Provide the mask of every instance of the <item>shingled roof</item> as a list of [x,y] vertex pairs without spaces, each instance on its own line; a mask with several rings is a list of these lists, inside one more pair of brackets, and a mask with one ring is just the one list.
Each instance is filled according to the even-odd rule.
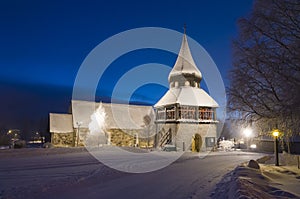
[[192,86],[189,84],[177,84],[177,86],[172,86],[167,92],[153,107],[162,107],[167,105],[176,104],[191,106],[206,107],[214,107],[212,108],[219,107],[217,103],[210,95],[200,88],[199,84],[202,79],[202,75],[195,63],[192,56],[188,43],[186,34],[184,32],[180,50],[176,61],[174,66],[169,75],[169,80],[170,84],[180,80],[186,81],[191,80],[198,83]]

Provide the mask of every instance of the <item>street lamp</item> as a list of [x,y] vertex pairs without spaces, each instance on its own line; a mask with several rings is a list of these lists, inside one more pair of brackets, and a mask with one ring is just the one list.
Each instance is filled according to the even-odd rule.
[[273,131],[272,134],[274,137],[275,138],[274,143],[275,158],[275,166],[279,166],[278,151],[278,140],[279,132],[277,129]]
[[245,128],[243,132],[246,138],[246,143],[247,141],[246,146],[247,144],[247,149],[249,149],[249,137],[253,136],[252,135],[252,129],[250,128],[246,128],[246,130]]

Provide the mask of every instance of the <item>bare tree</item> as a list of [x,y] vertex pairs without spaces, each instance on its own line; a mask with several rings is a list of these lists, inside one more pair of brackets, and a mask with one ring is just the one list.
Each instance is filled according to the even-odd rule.
[[286,137],[290,137],[294,135],[299,135],[300,111],[300,8],[300,0],[256,0],[252,12],[249,16],[238,21],[238,25],[240,30],[238,38],[233,43],[233,68],[230,72],[231,83],[228,90],[229,102],[228,107],[232,116],[239,120],[255,122],[265,132],[271,129],[276,128],[281,129]]

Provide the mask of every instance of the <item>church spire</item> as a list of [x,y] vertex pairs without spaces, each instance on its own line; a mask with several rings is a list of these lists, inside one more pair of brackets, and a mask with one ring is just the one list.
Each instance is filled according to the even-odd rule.
[[182,86],[186,86],[188,85],[194,87],[200,87],[199,84],[202,78],[202,74],[201,73],[197,67],[193,59],[188,43],[186,33],[186,25],[184,25],[184,32],[180,50],[177,59],[173,68],[169,75],[169,79],[170,87]]

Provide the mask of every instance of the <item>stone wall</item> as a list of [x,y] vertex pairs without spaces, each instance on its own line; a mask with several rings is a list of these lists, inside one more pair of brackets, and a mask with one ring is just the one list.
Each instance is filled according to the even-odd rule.
[[[154,142],[155,136],[151,136],[153,137],[145,138],[139,138],[139,145],[137,145],[141,148],[149,148],[147,147],[151,148],[155,147]],[[148,144],[149,142],[149,146]]]
[[[138,130],[126,130],[124,131],[120,129],[110,129],[108,130],[107,131],[107,137],[110,136],[110,141],[111,145],[118,146],[136,146],[136,143],[140,143],[138,145],[146,146],[148,140],[138,138],[140,136],[138,136],[139,132]],[[79,139],[77,140],[78,133],[78,129],[74,129],[74,133],[51,133],[51,142],[54,146],[59,147],[68,147],[77,146],[77,142],[78,142],[78,146],[84,146],[86,141],[89,130],[86,128],[80,128],[79,131]],[[107,144],[106,137],[101,140],[101,144]],[[136,140],[137,138],[140,140],[138,141]],[[153,139],[152,141],[152,146],[153,144]]]
[[[155,143],[154,141],[157,137],[155,135],[149,138],[143,138],[139,135],[141,130],[130,130],[114,129],[110,129],[108,130],[107,131],[107,137],[111,136],[110,137],[110,144],[116,146],[122,146],[139,147],[144,148],[151,147],[149,148],[154,147]],[[74,132],[70,133],[51,133],[51,142],[54,146],[59,147],[69,147],[84,146],[86,141],[89,130],[86,128],[81,128],[79,129],[79,133],[78,146],[77,143],[78,129],[74,129]],[[172,128],[172,137],[174,144],[176,141],[176,126],[168,124],[165,128],[168,129],[168,128]],[[105,139],[104,143],[108,143]],[[151,133],[152,136],[155,133]],[[149,145],[148,147],[148,143],[149,141]]]
[[[74,129],[74,132],[70,133],[51,133],[51,143],[56,147],[72,147],[77,146],[77,143],[78,129]],[[85,141],[88,130],[89,129],[81,128],[80,127],[79,133],[78,146],[84,146],[84,141]]]
[[125,132],[120,129],[112,129],[108,130],[108,132],[110,135],[110,137],[111,145],[118,146],[135,146],[136,140],[136,133],[138,133],[137,131],[133,130],[128,130]]
[[73,132],[71,133],[51,133],[51,143],[56,147],[70,147],[74,146],[74,139]]

